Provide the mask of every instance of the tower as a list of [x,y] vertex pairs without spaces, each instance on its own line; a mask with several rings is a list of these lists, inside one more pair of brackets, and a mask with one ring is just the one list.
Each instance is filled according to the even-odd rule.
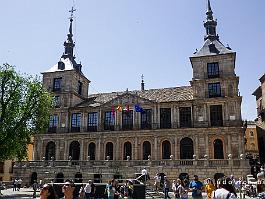
[[206,20],[204,23],[206,34],[204,37],[204,43],[201,49],[195,52],[190,58],[193,70],[193,77],[191,82],[190,82],[193,89],[193,96],[196,101],[197,114],[195,116],[195,126],[209,126],[213,127],[224,126],[241,126],[241,104],[242,98],[239,94],[238,90],[239,78],[235,73],[235,68],[236,52],[232,51],[230,47],[225,47],[220,41],[216,30],[217,22],[213,17],[213,12],[211,7],[210,0],[208,1],[206,16]]
[[72,23],[73,25],[73,12],[76,11],[72,8],[69,12],[71,12],[70,21],[69,32],[67,35],[67,39],[64,43],[64,52],[60,59],[58,63],[48,70],[42,73],[43,75],[43,84],[46,89],[54,94],[55,102],[55,107],[57,108],[66,107],[70,107],[78,103],[87,98],[88,94],[89,85],[90,81],[86,78],[82,72],[82,64],[76,62],[74,52],[75,43],[73,40]]

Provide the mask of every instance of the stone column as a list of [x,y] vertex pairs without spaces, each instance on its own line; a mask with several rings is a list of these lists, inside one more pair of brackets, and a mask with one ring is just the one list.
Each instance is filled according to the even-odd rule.
[[171,128],[175,128],[175,123],[174,114],[175,116],[174,111],[174,107],[172,103],[171,108]]
[[179,118],[179,107],[176,107],[176,117],[177,127],[181,126],[180,125]]
[[157,160],[158,158],[158,152],[157,141],[157,137],[155,137],[154,140],[154,151],[153,149],[154,155],[153,153],[154,160]]
[[199,154],[199,143],[198,136],[196,136],[195,139],[195,152],[194,150],[195,155],[199,156],[196,154]]
[[56,149],[55,160],[59,160],[60,158],[60,140],[58,140],[54,143],[56,143]]
[[174,139],[174,155],[176,160],[179,159],[178,148],[178,141],[177,143],[178,140],[176,136]]
[[[226,158],[228,154],[231,154],[231,135],[230,132],[227,136],[227,154],[224,154],[224,155]],[[224,145],[225,147],[225,144]]]
[[115,151],[116,151],[114,159],[117,160],[121,160],[124,158],[120,156],[123,156],[121,155],[122,153],[120,152],[123,152],[117,149],[123,149],[123,147],[120,147],[119,137],[117,135],[116,139],[116,143],[114,147],[116,148]]
[[131,157],[132,160],[137,160],[138,158],[138,139],[139,138],[135,137],[135,141],[134,146],[135,144],[134,151],[134,157]]
[[[205,154],[209,156],[208,157],[212,158],[214,157],[210,157],[209,150],[209,140],[208,133],[206,133],[205,138],[205,150],[206,148]],[[196,154],[198,158],[198,156],[200,154]]]
[[160,128],[160,104],[158,104],[157,109],[157,127]]
[[84,157],[84,141],[82,138],[80,145],[80,161],[83,161]]
[[68,160],[69,152],[68,146],[69,148],[68,140],[65,140],[65,146],[64,151],[65,149],[64,154],[64,160]]
[[96,149],[97,147],[96,154],[97,152],[96,156],[96,160],[100,160],[101,157],[100,156],[102,153],[104,158],[102,159],[105,159],[104,155],[105,157],[104,151],[101,151],[101,139],[100,137],[97,141],[97,142],[96,146],[97,144]]
[[153,109],[152,113],[153,111],[152,118],[152,128],[155,128],[157,123],[157,107],[158,106],[154,105]]

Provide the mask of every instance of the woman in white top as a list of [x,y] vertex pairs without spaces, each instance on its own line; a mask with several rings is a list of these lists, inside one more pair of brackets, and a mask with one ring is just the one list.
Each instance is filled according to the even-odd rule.
[[229,178],[227,177],[223,177],[217,181],[217,183],[219,187],[216,191],[213,191],[212,196],[213,199],[236,199],[237,197],[235,190],[233,186],[233,181]]

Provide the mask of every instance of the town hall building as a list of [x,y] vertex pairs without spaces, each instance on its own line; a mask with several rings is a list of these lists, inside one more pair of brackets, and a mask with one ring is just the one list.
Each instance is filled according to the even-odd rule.
[[70,18],[70,26],[67,39],[64,43],[64,52],[59,62],[43,73],[43,86],[54,95],[55,106],[49,121],[49,128],[45,132],[35,135],[33,161],[23,162],[17,162],[14,171],[14,176],[19,176],[30,183],[34,180],[59,178],[88,179],[105,182],[111,178],[135,178],[144,166],[153,177],[157,173],[163,173],[171,179],[176,179],[180,176],[192,176],[197,173],[200,178],[213,177],[234,174],[237,178],[250,172],[248,163],[245,159],[244,142],[244,131],[242,127],[241,107],[242,97],[238,91],[239,79],[235,72],[236,60],[236,52],[221,43],[217,30],[217,22],[214,17],[209,0],[204,25],[206,31],[203,46],[190,56],[191,67],[194,73],[189,86],[163,88],[145,89],[143,79],[139,90],[129,90],[117,92],[90,94],[89,87],[92,83],[82,71],[82,65],[76,62],[74,54],[75,45],[72,31],[73,17]]

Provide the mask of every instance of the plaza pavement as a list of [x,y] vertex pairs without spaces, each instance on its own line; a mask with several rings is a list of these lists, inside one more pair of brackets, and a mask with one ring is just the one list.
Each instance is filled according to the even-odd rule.
[[[33,189],[31,188],[21,188],[20,191],[13,191],[12,188],[7,189],[3,190],[2,189],[2,194],[4,195],[0,195],[0,199],[32,199],[33,197]],[[147,195],[146,194],[146,199],[150,199],[153,198],[157,199],[161,199],[164,197],[158,196],[151,197]],[[172,199],[174,198],[173,195],[172,191],[170,194],[170,195]],[[39,189],[37,192],[37,198],[39,198]],[[203,194],[204,198],[206,198],[206,194],[204,192]],[[250,197],[246,196],[245,199],[250,199]],[[191,193],[189,193],[189,198],[191,198]],[[241,198],[243,199],[243,197]]]

